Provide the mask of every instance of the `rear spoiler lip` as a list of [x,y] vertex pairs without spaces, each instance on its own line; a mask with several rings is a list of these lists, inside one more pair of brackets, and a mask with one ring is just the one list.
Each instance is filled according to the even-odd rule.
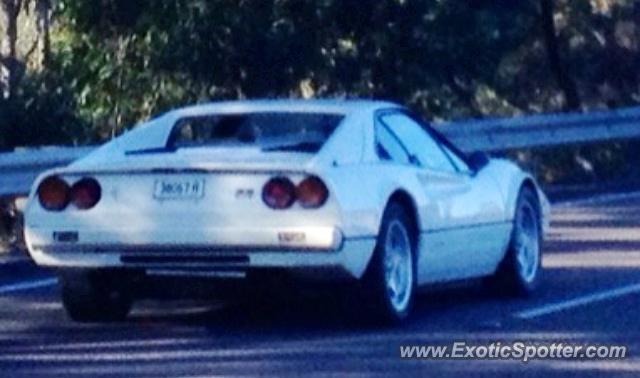
[[177,151],[177,149],[168,147],[160,147],[158,148],[150,148],[135,150],[131,150],[125,151],[125,155],[142,155],[147,154],[168,153],[173,153]]

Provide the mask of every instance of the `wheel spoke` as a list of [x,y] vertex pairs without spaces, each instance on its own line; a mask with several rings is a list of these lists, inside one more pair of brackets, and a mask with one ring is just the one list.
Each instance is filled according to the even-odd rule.
[[391,305],[399,312],[405,309],[409,301],[411,292],[410,285],[412,285],[412,277],[410,277],[411,255],[410,244],[407,232],[403,224],[397,221],[390,224],[387,233],[387,237],[385,243],[385,258],[384,262],[385,276],[387,291]]
[[393,277],[390,277],[388,280],[387,287],[391,296],[391,298],[395,298],[397,295],[397,289],[395,279],[394,281]]
[[527,259],[525,255],[526,254],[521,251],[517,254],[517,259],[521,270],[524,271],[525,271],[528,264]]
[[515,249],[519,273],[522,279],[528,282],[534,279],[537,270],[539,249],[538,240],[538,232],[535,212],[527,202],[524,206],[520,207],[518,212],[516,228]]
[[402,275],[403,273],[400,264],[398,264],[394,273],[394,279],[396,283],[396,285],[399,291],[401,292],[403,288],[403,282]]

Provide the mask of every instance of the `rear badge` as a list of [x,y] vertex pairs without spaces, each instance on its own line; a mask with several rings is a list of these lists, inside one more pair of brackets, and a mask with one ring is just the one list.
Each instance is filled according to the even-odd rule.
[[238,199],[249,199],[253,198],[254,192],[254,190],[252,189],[237,189],[235,193],[235,198]]
[[278,238],[281,243],[287,243],[285,244],[294,243],[301,243],[305,242],[306,238],[306,236],[304,232],[279,232],[278,234]]
[[72,231],[67,231],[63,232],[53,232],[53,237],[54,241],[62,243],[74,243],[78,242],[79,238],[78,232]]

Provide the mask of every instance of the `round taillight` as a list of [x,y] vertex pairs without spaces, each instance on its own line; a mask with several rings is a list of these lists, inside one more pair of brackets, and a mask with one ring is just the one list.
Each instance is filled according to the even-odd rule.
[[71,201],[76,208],[83,210],[90,209],[98,203],[101,197],[101,188],[97,180],[90,178],[83,178],[75,183],[72,187],[70,197]]
[[309,176],[299,183],[296,189],[296,195],[300,205],[304,208],[317,208],[322,206],[326,201],[328,197],[328,191],[326,186],[322,180],[315,176]]
[[296,189],[293,183],[287,177],[275,177],[268,181],[263,188],[262,194],[262,198],[265,204],[271,208],[276,209],[285,209],[291,206],[295,202],[296,194]]
[[63,180],[56,176],[51,176],[46,178],[39,184],[37,192],[38,198],[41,205],[44,209],[51,211],[61,211],[66,208],[70,201],[70,192],[68,184]]

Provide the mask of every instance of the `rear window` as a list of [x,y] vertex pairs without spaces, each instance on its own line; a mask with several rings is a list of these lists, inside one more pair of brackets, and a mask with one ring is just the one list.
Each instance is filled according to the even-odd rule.
[[181,148],[213,146],[220,147],[255,147],[267,151],[290,151],[314,153],[318,151],[334,131],[342,119],[343,115],[320,113],[244,113],[242,114],[220,114],[185,118],[178,120],[174,127],[167,147],[174,149]]

